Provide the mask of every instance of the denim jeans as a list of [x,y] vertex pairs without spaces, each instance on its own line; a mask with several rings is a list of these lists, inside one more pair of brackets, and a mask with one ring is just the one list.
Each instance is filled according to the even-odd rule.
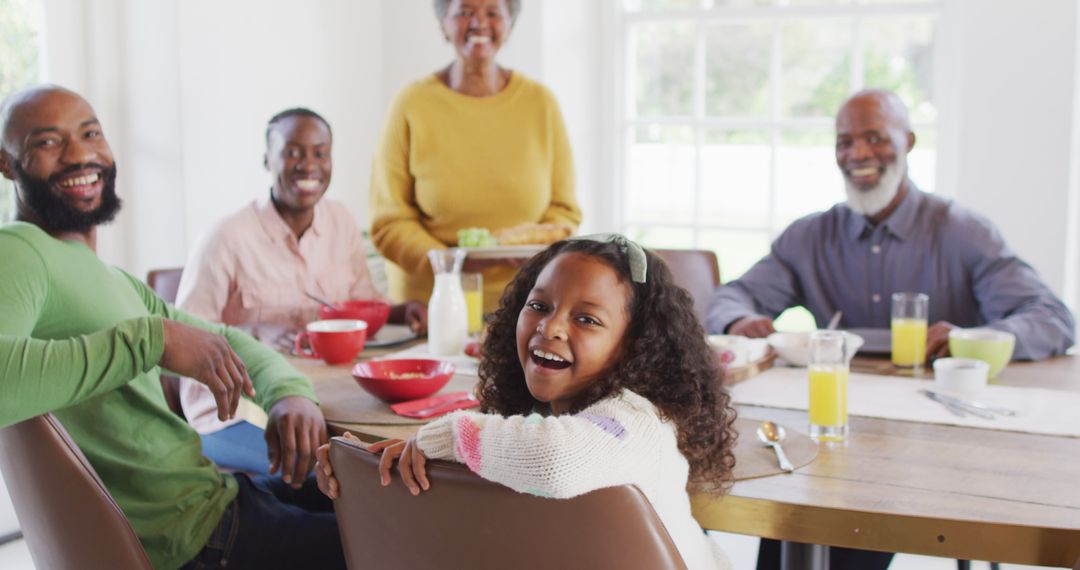
[[221,520],[203,550],[184,566],[183,570],[238,568],[243,569],[346,569],[345,562],[332,501],[318,490],[314,476],[307,477],[301,490],[294,490],[277,477],[261,476],[252,478],[239,473],[235,475],[239,489],[237,497],[227,508]]
[[267,474],[269,470],[268,448],[264,438],[264,430],[244,420],[216,432],[201,435],[203,454],[221,468],[259,475]]

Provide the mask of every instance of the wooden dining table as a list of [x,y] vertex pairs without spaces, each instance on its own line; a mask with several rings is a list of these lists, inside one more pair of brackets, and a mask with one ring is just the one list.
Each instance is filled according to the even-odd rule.
[[[705,529],[771,538],[793,543],[836,546],[964,559],[1071,568],[1080,563],[1080,438],[1034,434],[852,416],[849,435],[844,445],[821,445],[815,460],[791,473],[737,481],[726,495],[703,493],[692,497],[694,516]],[[1040,362],[1010,364],[995,381],[1003,385],[1037,387],[1080,392],[1080,357],[1064,356]],[[294,363],[310,376],[320,397],[350,381],[348,367],[335,367],[294,359]],[[420,426],[330,422],[331,432],[350,431],[367,440],[410,436]],[[739,405],[740,418],[774,421],[803,431],[808,422],[806,411]],[[852,371],[880,374],[893,373],[887,360],[858,357],[852,364]],[[811,568],[800,561],[790,561],[789,568]]]

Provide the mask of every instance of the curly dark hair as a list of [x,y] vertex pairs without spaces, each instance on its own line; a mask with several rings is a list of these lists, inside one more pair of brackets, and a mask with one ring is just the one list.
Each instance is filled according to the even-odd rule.
[[498,309],[491,317],[479,369],[480,382],[478,390],[483,412],[507,415],[528,414],[548,406],[533,398],[527,387],[517,350],[516,329],[518,317],[541,271],[560,254],[576,252],[596,258],[613,268],[633,291],[627,310],[629,324],[622,343],[626,354],[573,402],[571,412],[577,412],[626,388],[650,400],[659,410],[662,417],[675,423],[678,434],[678,447],[689,463],[691,488],[709,491],[723,491],[732,480],[736,434],[733,427],[736,415],[730,396],[722,386],[720,364],[707,344],[704,329],[693,311],[693,302],[688,292],[676,285],[666,264],[652,252],[647,251],[647,278],[645,283],[633,283],[627,257],[617,243],[588,240],[567,240],[555,243],[528,261],[505,290]]

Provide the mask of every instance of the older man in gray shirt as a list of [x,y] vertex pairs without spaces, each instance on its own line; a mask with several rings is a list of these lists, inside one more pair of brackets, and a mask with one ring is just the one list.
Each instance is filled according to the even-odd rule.
[[907,176],[907,155],[916,143],[904,104],[893,93],[867,89],[845,102],[837,117],[836,158],[846,183],[847,202],[794,222],[772,245],[771,252],[739,279],[718,288],[708,312],[707,329],[759,338],[773,332],[772,319],[790,306],[804,305],[821,325],[842,310],[841,328],[889,328],[891,294],[904,291],[922,292],[929,295],[928,359],[948,355],[947,332],[954,327],[987,326],[1016,334],[1015,359],[1039,359],[1063,353],[1074,343],[1074,319],[1066,307],[1047,287],[1032,268],[1016,256],[988,220],[941,197],[919,191]]

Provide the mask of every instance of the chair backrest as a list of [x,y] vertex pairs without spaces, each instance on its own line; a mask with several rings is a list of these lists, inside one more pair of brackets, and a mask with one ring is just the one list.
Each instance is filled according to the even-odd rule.
[[0,467],[36,568],[55,570],[78,570],[153,569],[152,565],[126,517],[77,446],[53,414],[46,414],[0,429]]
[[686,569],[670,536],[645,496],[636,487],[628,485],[603,489],[564,501],[520,493],[478,477],[460,464],[429,460],[427,472],[432,488],[413,498],[397,477],[389,487],[381,487],[378,477],[378,456],[353,443],[336,438],[331,443],[332,464],[341,489],[335,506],[347,562],[350,568],[408,569],[423,568],[517,569],[522,570],[619,568],[623,570]]
[[693,299],[695,313],[700,321],[704,325],[709,303],[721,281],[718,261],[715,253],[711,250],[673,249],[657,249],[652,251],[662,258],[670,269],[674,277],[676,284],[687,290]]
[[178,290],[183,271],[183,267],[179,268],[158,269],[149,271],[147,278],[147,283],[152,290],[165,301],[171,304],[175,303]]
[[[160,297],[168,303],[175,303],[179,285],[183,272],[183,268],[149,270],[147,277],[147,284]],[[170,409],[180,417],[184,417],[180,396],[180,379],[173,376],[163,374],[160,379],[165,398]]]

